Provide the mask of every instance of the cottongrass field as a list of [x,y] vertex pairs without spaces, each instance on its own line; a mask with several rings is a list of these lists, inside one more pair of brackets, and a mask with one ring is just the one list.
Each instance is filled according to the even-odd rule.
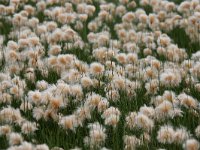
[[0,0],[0,150],[6,149],[11,150],[144,150],[200,150],[200,0],[92,0]]

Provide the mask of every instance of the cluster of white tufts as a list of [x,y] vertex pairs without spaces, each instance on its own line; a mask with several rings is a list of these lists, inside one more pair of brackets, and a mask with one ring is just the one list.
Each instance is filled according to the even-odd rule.
[[72,149],[76,150],[85,149],[97,150],[122,149],[128,150],[143,149],[177,149],[196,150],[200,149],[200,93],[200,0],[183,0],[179,3],[166,0],[9,0],[0,0],[0,149],[17,150],[50,150]]

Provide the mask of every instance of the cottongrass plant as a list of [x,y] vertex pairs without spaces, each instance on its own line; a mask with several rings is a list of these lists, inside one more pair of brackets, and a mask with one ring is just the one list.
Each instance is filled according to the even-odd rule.
[[178,0],[171,1],[163,0],[104,0],[100,1],[96,0],[9,0],[11,1],[1,0],[0,5],[0,149],[17,150],[60,150],[65,149],[78,150],[82,149],[101,150],[107,150],[111,149],[118,150],[124,149],[128,150],[143,149],[177,149],[196,150],[200,149],[200,106],[199,102],[200,98],[200,69],[200,4],[199,0],[182,1]]

